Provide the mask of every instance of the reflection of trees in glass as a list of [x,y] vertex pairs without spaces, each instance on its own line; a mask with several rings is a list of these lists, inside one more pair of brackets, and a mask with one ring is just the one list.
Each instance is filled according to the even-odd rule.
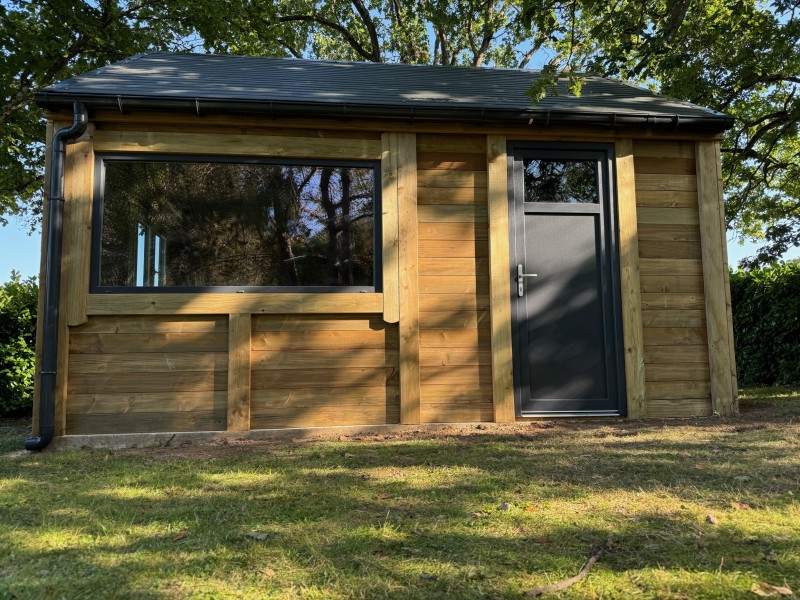
[[173,287],[206,286],[373,286],[374,245],[374,176],[372,168],[185,162],[115,161],[106,161],[100,286],[136,286],[138,224],[145,224],[162,240],[164,257],[158,279],[161,284]]
[[524,181],[525,201],[534,202],[597,203],[598,197],[596,175],[596,163],[591,161],[552,160],[530,159],[524,161],[525,176]]

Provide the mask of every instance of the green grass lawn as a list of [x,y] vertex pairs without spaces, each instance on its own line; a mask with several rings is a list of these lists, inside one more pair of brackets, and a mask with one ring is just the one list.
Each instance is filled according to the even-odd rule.
[[562,598],[756,598],[750,587],[761,582],[800,588],[800,395],[799,391],[746,390],[741,418],[630,422],[619,420],[454,428],[443,433],[304,442],[250,443],[110,452],[95,450],[34,454],[18,453],[25,431],[19,422],[0,426],[0,598],[521,598],[523,592],[576,574],[594,545],[609,545],[585,580],[561,593]]

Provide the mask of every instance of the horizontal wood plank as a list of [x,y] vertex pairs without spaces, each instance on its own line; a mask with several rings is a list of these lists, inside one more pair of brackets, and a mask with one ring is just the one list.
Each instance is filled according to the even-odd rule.
[[101,129],[95,132],[94,143],[94,152],[139,152],[177,154],[200,154],[328,159],[381,160],[382,146],[380,140],[370,139],[337,139],[304,137],[299,140],[295,137],[267,135],[245,135],[234,133],[223,134],[143,131],[110,131]]
[[463,385],[459,384],[445,385],[436,385],[426,384],[421,387],[421,400],[422,404],[433,404],[437,403],[446,404],[469,404],[492,403],[492,393],[493,395],[491,382],[478,385]]
[[697,177],[694,175],[685,175],[663,174],[636,173],[635,178],[635,185],[637,192],[640,190],[661,190],[692,191],[697,190]]
[[642,190],[637,192],[636,197],[636,203],[638,207],[667,208],[698,208],[698,196],[696,191],[664,191]]
[[487,210],[486,206],[451,205],[422,205],[418,207],[418,219],[420,223],[487,223]]
[[[445,309],[449,309],[455,311],[480,311],[489,309],[489,299],[488,295],[480,294],[426,294],[419,295],[419,309],[420,313],[431,312],[439,312]],[[422,314],[421,319],[426,318]]]
[[466,349],[475,350],[479,349],[490,350],[490,342],[488,329],[479,329],[464,329],[460,330],[452,329],[426,329],[421,331],[420,338],[420,346],[427,348],[438,347],[436,348]]
[[419,232],[420,240],[452,240],[472,242],[477,241],[488,241],[488,226],[486,223],[462,222],[453,222],[453,223],[437,221],[429,223],[419,222]]
[[697,259],[640,259],[640,270],[642,276],[657,276],[666,275],[695,276],[702,275],[702,261]]
[[686,346],[699,345],[706,342],[706,331],[704,327],[682,328],[651,328],[643,328],[644,342],[645,346]]
[[187,352],[141,353],[132,352],[113,354],[72,354],[68,362],[69,373],[139,373],[162,372],[191,371],[226,371],[228,367],[228,359],[227,352]]
[[682,417],[705,416],[711,416],[712,410],[710,398],[686,398],[684,399],[648,399],[646,407],[646,416],[649,418],[669,418]]
[[645,374],[646,381],[658,382],[661,381],[685,381],[708,382],[710,377],[709,365],[702,363],[680,363],[676,364],[652,364],[647,366]]
[[454,405],[447,403],[443,404],[423,404],[421,408],[421,421],[424,423],[463,423],[490,422],[494,421],[494,411],[491,403],[480,405]]
[[419,242],[418,249],[420,258],[477,258],[488,259],[489,249],[488,245],[486,241],[433,240],[429,239],[424,239]]
[[639,224],[678,225],[689,225],[699,227],[699,213],[697,209],[687,208],[665,208],[639,207],[637,210],[637,220]]
[[417,137],[417,152],[423,154],[427,152],[454,153],[471,153],[485,155],[486,151],[486,135],[462,135],[458,136],[450,135],[442,135],[420,134]]
[[319,331],[323,330],[344,331],[359,331],[396,330],[396,325],[385,323],[382,318],[369,315],[258,315],[253,318],[253,332],[282,331]]
[[399,408],[399,388],[395,386],[374,386],[370,387],[358,386],[354,387],[321,389],[317,388],[307,389],[300,387],[303,383],[298,381],[298,388],[282,389],[266,389],[253,391],[251,402],[251,413],[270,408],[289,407],[305,407],[309,408],[324,407],[333,407],[346,405],[353,406],[385,406],[395,404]]
[[455,366],[445,367],[438,366],[434,367],[420,367],[420,382],[421,386],[432,385],[454,385],[479,388],[483,385],[491,386],[491,366]]
[[659,309],[668,310],[674,309],[699,310],[705,308],[705,300],[703,294],[665,293],[641,293],[641,305],[643,310],[655,310]]
[[399,407],[390,406],[341,405],[331,407],[303,410],[293,407],[263,408],[251,414],[251,428],[256,429],[284,428],[293,427],[317,427],[394,424],[399,423]]
[[694,159],[695,155],[695,148],[693,141],[655,141],[638,139],[634,140],[633,151],[635,157],[674,158]]
[[486,277],[464,276],[445,276],[437,275],[431,276],[425,275],[420,277],[419,284],[420,293],[464,294],[476,294],[474,293],[488,294],[489,289],[489,285]]
[[485,153],[468,153],[448,151],[433,151],[417,152],[417,166],[418,170],[453,170],[476,171],[484,171],[486,168],[486,162]]
[[442,170],[418,170],[417,175],[419,188],[428,187],[463,188],[486,188],[486,170],[476,171]]
[[291,389],[298,387],[298,383],[302,381],[302,387],[308,389],[340,387],[368,387],[399,384],[398,370],[394,368],[381,368],[366,367],[362,368],[332,369],[325,368],[307,369],[294,369],[254,370],[251,379],[251,390],[258,390],[278,388]]
[[386,330],[341,331],[329,330],[319,330],[321,331],[256,332],[251,335],[252,350],[334,349],[352,351],[371,348],[377,349],[392,348],[398,348],[396,336],[388,335]]
[[440,276],[445,277],[452,276],[480,278],[488,282],[489,268],[489,258],[449,258],[423,258],[419,259],[419,272],[421,276]]
[[640,288],[643,293],[685,293],[702,294],[704,285],[702,276],[697,275],[693,276],[663,275],[649,275],[640,277]]
[[691,242],[665,241],[641,240],[639,243],[639,254],[640,258],[659,258],[682,259],[701,259],[701,249],[699,244]]
[[210,411],[219,412],[227,410],[227,391],[198,392],[152,392],[120,394],[81,393],[68,393],[67,414],[84,414],[95,413],[104,414],[113,413],[170,412],[187,412]]
[[651,399],[710,399],[710,385],[708,381],[703,382],[699,381],[668,381],[666,382],[646,382],[646,390],[647,404],[650,404]]
[[684,241],[699,242],[700,238],[700,232],[699,225],[674,225],[656,224],[638,223],[639,240],[668,241]]
[[88,315],[146,314],[220,314],[243,313],[257,314],[340,313],[383,313],[383,295],[378,293],[307,293],[271,293],[259,294],[255,293],[235,294],[220,293],[173,294],[88,294]]
[[96,354],[100,353],[121,354],[159,352],[227,352],[228,346],[228,338],[227,333],[186,332],[186,333],[72,333],[69,337],[69,353],[83,353]]
[[489,314],[488,310],[446,310],[447,306],[441,306],[442,310],[421,313],[420,318],[420,329],[456,329],[475,328],[480,326],[489,327]]
[[695,175],[696,171],[695,161],[694,157],[645,157],[640,155],[634,157],[634,166],[636,174],[665,174],[688,175]]
[[389,367],[398,365],[398,350],[394,350],[353,348],[344,352],[340,349],[317,349],[310,350],[284,349],[262,350],[253,351],[251,355],[251,366],[252,370],[298,368],[305,369],[323,366],[329,368]]
[[422,347],[420,353],[420,366],[425,367],[448,366],[466,366],[491,365],[491,350],[466,349],[468,350],[434,347]]
[[69,392],[77,394],[126,394],[164,392],[204,392],[227,391],[227,372],[209,371],[175,371],[177,372],[125,373],[71,373],[69,380]]
[[702,363],[708,363],[708,350],[706,344],[699,344],[691,346],[682,345],[678,346],[645,346],[644,351],[644,358],[645,364]]
[[438,188],[428,187],[423,187],[418,189],[418,205],[486,205],[487,199],[487,193],[485,189],[481,188],[456,188],[442,187]]
[[225,333],[228,328],[228,318],[222,316],[218,317],[197,315],[191,315],[165,318],[154,316],[116,315],[118,316],[93,316],[85,323],[71,329],[71,333],[169,333],[212,332]]
[[642,323],[643,327],[657,328],[664,327],[670,328],[699,327],[705,327],[705,308],[696,310],[645,310],[642,314]]
[[180,432],[189,431],[218,431],[225,430],[226,424],[226,411],[193,411],[172,413],[166,412],[149,412],[74,415],[67,419],[66,430],[67,435],[81,435],[115,433],[125,432],[132,433]]

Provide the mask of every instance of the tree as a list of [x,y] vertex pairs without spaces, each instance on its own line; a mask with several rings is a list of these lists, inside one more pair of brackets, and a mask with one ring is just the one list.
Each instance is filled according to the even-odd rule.
[[482,66],[525,67],[534,61],[543,66],[541,84],[531,90],[535,101],[559,75],[569,76],[572,90],[579,93],[583,69],[648,85],[665,94],[727,112],[738,119],[723,145],[728,225],[741,236],[763,238],[768,242],[759,261],[773,261],[789,247],[800,243],[800,179],[798,169],[800,106],[797,99],[800,68],[800,21],[795,18],[798,0],[614,0],[278,0],[274,2],[187,0],[9,0],[0,7],[0,38],[6,61],[0,67],[0,83],[6,103],[0,114],[0,215],[24,213],[35,218],[40,202],[43,127],[40,111],[31,103],[34,89],[142,51],[204,49],[212,52],[368,61]]

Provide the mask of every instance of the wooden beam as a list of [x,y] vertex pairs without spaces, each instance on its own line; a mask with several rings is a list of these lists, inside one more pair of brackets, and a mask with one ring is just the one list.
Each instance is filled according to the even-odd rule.
[[[736,368],[734,338],[732,316],[732,306],[730,284],[730,277],[729,275],[724,278],[725,286],[725,296],[727,317],[729,344],[729,355],[734,403],[738,413],[738,380]],[[721,199],[724,190],[722,169],[721,162],[721,151],[720,142],[714,142],[715,150],[715,158],[717,170],[717,178],[719,191]],[[723,217],[720,221],[721,235],[725,242],[727,235],[725,221]],[[727,244],[723,242],[723,261],[727,268],[729,264],[728,259]],[[724,204],[723,203],[722,214],[724,218]]]
[[420,343],[419,320],[417,186],[416,149],[416,134],[395,134],[397,161],[397,187],[399,222],[399,327],[400,353],[399,367],[400,375],[400,421],[404,424],[420,424]]
[[382,264],[384,307],[384,320],[389,323],[395,323],[399,321],[399,282],[398,201],[398,179],[397,134],[385,132],[382,136],[382,157],[381,161],[382,183]]
[[123,315],[142,314],[181,315],[200,314],[204,315],[242,313],[261,314],[289,314],[322,313],[332,314],[353,313],[357,314],[382,313],[384,305],[382,293],[276,293],[268,294],[188,293],[138,294],[88,294],[87,313],[91,315]]
[[250,395],[251,357],[251,315],[248,313],[230,314],[229,320],[228,371],[227,422],[227,430],[245,431],[250,429]]
[[619,255],[626,393],[627,397],[627,414],[629,418],[637,419],[645,416],[645,370],[643,352],[642,314],[637,213],[633,149],[633,140],[627,139],[615,143],[617,206],[619,225]]
[[63,273],[68,285],[63,288],[65,316],[67,325],[72,326],[80,325],[88,320],[86,307],[89,290],[93,190],[94,182],[94,157],[92,137],[94,133],[94,125],[90,124],[85,134],[79,139],[67,145],[65,172],[65,195],[62,258],[64,265]]
[[494,416],[495,422],[513,422],[515,417],[511,320],[511,300],[509,244],[508,187],[507,140],[505,136],[489,135],[487,139],[487,185],[489,232],[489,256],[491,343],[492,367],[492,385]]
[[715,413],[725,416],[738,413],[737,397],[733,386],[735,362],[733,366],[731,331],[726,293],[726,281],[729,277],[725,254],[724,218],[721,189],[717,166],[719,158],[714,142],[698,142],[696,147],[699,206],[707,330],[711,383],[712,406]]
[[132,152],[229,155],[268,157],[286,157],[331,159],[380,160],[382,150],[380,141],[365,139],[339,139],[259,135],[188,133],[133,131],[116,131],[100,130],[95,133],[95,152]]

